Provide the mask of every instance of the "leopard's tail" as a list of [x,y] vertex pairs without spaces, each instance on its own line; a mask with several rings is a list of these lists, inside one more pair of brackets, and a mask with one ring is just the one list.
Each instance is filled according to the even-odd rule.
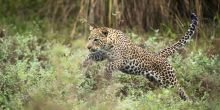
[[186,44],[193,35],[196,29],[196,27],[198,24],[198,19],[196,15],[194,14],[196,13],[192,13],[191,16],[191,23],[187,31],[183,37],[178,41],[170,46],[169,46],[162,50],[157,53],[160,57],[166,58],[168,57],[174,53]]

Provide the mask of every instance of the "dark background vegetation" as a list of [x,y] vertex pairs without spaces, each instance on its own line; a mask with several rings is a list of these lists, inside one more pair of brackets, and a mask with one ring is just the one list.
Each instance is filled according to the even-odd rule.
[[136,28],[143,31],[148,31],[153,28],[160,28],[164,25],[169,25],[176,29],[180,29],[184,26],[182,22],[188,21],[189,15],[193,12],[199,16],[200,20],[200,27],[207,23],[214,26],[218,21],[220,11],[219,7],[220,4],[218,0],[211,0],[213,1],[205,0],[165,0],[161,1],[149,0],[141,0],[137,1],[131,0],[72,0],[37,0],[33,1],[25,0],[19,0],[15,1],[11,0],[1,0],[1,16],[8,17],[21,17],[26,20],[41,19],[47,19],[54,23],[64,27],[68,26],[72,28],[74,33],[77,27],[83,25],[78,21],[84,19],[91,23],[98,25],[103,26],[118,28],[127,27],[132,29]]
[[[36,110],[41,109],[77,109],[101,109],[150,109],[219,109],[220,77],[220,65],[219,61],[220,45],[220,0],[0,0],[0,103],[1,109],[32,109]],[[102,83],[102,76],[101,71],[103,63],[95,64],[89,68],[85,69],[79,67],[82,61],[88,53],[85,47],[87,38],[89,35],[89,24],[110,27],[122,30],[130,38],[136,43],[141,46],[155,52],[174,42],[180,38],[186,30],[190,21],[190,15],[193,11],[199,18],[199,25],[192,41],[183,49],[169,59],[176,71],[178,78],[193,101],[189,102],[180,101],[172,89],[157,89],[148,81],[142,77],[126,75],[119,72],[115,72],[113,83],[109,87]]]

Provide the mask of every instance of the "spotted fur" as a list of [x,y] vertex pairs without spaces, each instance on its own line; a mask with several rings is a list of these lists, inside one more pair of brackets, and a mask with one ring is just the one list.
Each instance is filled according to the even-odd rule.
[[148,51],[136,45],[129,40],[124,34],[124,33],[119,30],[114,29],[105,27],[97,28],[91,28],[91,31],[87,45],[88,50],[89,49],[90,53],[84,62],[84,66],[88,65],[93,61],[100,61],[107,60],[107,64],[105,69],[105,73],[108,79],[112,76],[112,72],[116,70],[120,70],[124,73],[137,75],[141,75],[145,77],[151,81],[156,83],[163,87],[176,86],[178,90],[178,93],[183,100],[189,99],[183,88],[179,84],[177,79],[173,68],[168,62],[166,58],[170,55],[180,47],[184,45],[186,40],[194,33],[195,28],[197,24],[197,17],[192,13],[192,22],[188,31],[182,39],[172,46],[164,50],[157,54]]

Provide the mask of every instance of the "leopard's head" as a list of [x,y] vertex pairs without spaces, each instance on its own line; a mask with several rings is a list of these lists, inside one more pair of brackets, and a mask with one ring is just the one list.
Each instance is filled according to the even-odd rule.
[[108,28],[104,27],[95,28],[95,27],[90,26],[90,35],[88,39],[87,48],[88,48],[90,52],[95,52],[99,50],[106,50],[108,46],[108,37],[109,31],[108,33]]

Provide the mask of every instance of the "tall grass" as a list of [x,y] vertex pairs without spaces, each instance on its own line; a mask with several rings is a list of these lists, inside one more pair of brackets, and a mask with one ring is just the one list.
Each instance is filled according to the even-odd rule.
[[[162,0],[128,0],[130,1],[122,0],[85,0],[55,0],[57,1],[49,0],[40,0],[36,1],[26,0],[22,2],[18,1],[8,0],[0,0],[0,4],[3,4],[0,8],[0,12],[2,17],[9,16],[21,16],[24,18],[34,19],[37,18],[46,18],[55,23],[59,23],[60,28],[67,27],[67,26],[72,28],[71,37],[75,37],[75,31],[82,31],[82,29],[77,27],[86,27],[79,22],[81,18],[88,20],[88,22],[98,24],[104,26],[117,28],[121,29],[128,28],[138,28],[140,32],[152,30],[150,29],[164,28],[162,23],[168,25],[172,26],[171,28],[182,32],[183,22],[189,19],[190,13],[195,12],[199,16],[200,20],[200,28],[205,30],[207,29],[204,25],[212,23],[216,23],[216,21],[212,21],[212,19],[215,19],[218,14],[220,10],[220,2],[217,0],[211,0],[213,1],[205,0],[201,1],[197,0],[193,1],[183,0]],[[207,35],[203,37],[208,37]]]

